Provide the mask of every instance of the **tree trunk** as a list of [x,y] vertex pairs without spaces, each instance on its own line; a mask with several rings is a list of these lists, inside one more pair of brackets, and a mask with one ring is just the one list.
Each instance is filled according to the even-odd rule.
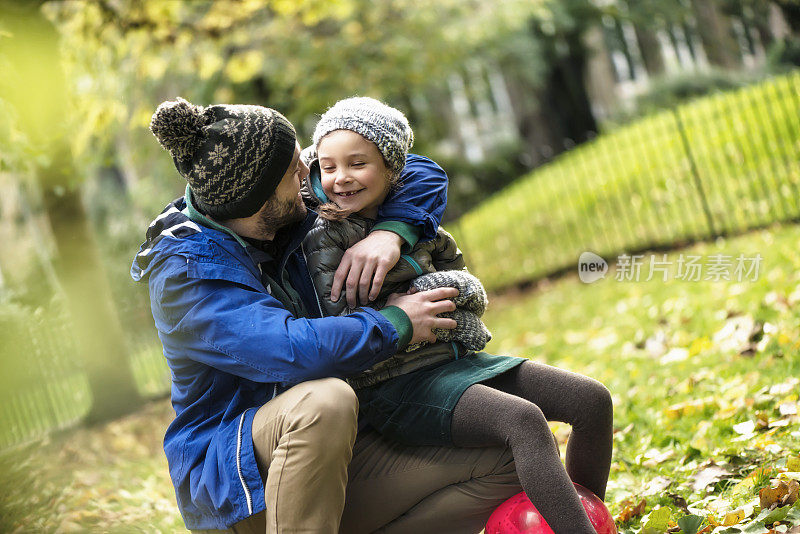
[[562,129],[564,141],[561,147],[565,150],[570,148],[568,140],[578,144],[590,139],[598,130],[597,124],[593,114],[586,86],[584,75],[586,64],[586,52],[580,33],[573,33],[565,36],[568,52],[564,57],[560,57],[553,63],[547,83],[544,97],[548,107],[555,115],[555,119]]
[[740,67],[742,59],[738,44],[733,36],[732,27],[729,19],[719,8],[715,0],[692,0],[692,6],[697,21],[696,28],[698,32],[709,63],[716,66],[732,70]]
[[754,27],[758,35],[759,40],[763,49],[767,52],[776,39],[770,27],[770,5],[766,2],[758,2],[753,4],[752,9],[752,17],[750,22]]
[[64,292],[75,330],[75,337],[89,380],[93,402],[89,417],[90,422],[107,420],[129,412],[142,404],[129,365],[127,347],[100,258],[94,235],[81,200],[79,182],[71,153],[67,127],[66,107],[68,86],[64,78],[59,58],[58,34],[36,4],[6,1],[0,4],[4,21],[11,30],[11,37],[5,40],[4,58],[16,84],[3,86],[1,95],[17,111],[18,127],[48,163],[38,165],[34,171],[37,182],[42,191],[44,206],[56,244],[55,265],[59,283]]
[[531,168],[539,166],[551,158],[556,152],[560,146],[560,133],[554,132],[551,123],[543,113],[544,101],[541,96],[541,89],[534,88],[522,80],[511,71],[506,71],[503,75],[508,91],[519,135],[524,140],[526,159],[524,163]]
[[[125,335],[116,311],[109,284],[103,269],[93,230],[90,225],[78,187],[65,188],[45,185],[57,183],[59,171],[51,167],[40,169],[39,181],[43,184],[43,200],[56,245],[54,264],[62,288],[66,296],[67,306],[75,331],[76,343],[87,374],[93,401],[87,420],[91,423],[109,420],[133,411],[142,403],[130,366]],[[67,161],[53,162],[62,169],[73,169],[67,155]]]
[[653,28],[647,28],[637,23],[634,27],[637,42],[646,71],[650,77],[657,77],[661,75],[665,72],[665,64],[660,43]]
[[787,22],[792,34],[796,35],[800,34],[800,7],[796,0],[777,0],[774,2],[778,5],[785,20]]
[[784,15],[785,11],[777,4],[771,1],[768,6],[768,22],[771,33],[775,40],[779,41],[783,41],[791,37],[792,33],[792,30]]
[[601,26],[597,24],[585,31],[584,42],[588,57],[586,69],[586,84],[593,106],[599,117],[605,118],[611,115],[618,107],[618,99],[614,69]]

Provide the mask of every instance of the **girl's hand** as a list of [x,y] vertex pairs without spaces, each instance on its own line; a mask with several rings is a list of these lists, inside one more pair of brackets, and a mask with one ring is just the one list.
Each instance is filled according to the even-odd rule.
[[387,273],[399,260],[401,247],[404,241],[399,235],[393,232],[384,230],[377,230],[372,232],[364,239],[347,249],[335,274],[331,290],[331,300],[336,303],[341,295],[343,284],[346,289],[346,296],[349,308],[354,308],[360,303],[364,305],[377,298]]

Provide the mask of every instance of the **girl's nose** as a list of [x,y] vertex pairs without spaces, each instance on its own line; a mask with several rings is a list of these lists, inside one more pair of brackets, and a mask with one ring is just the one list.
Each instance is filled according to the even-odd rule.
[[342,184],[347,183],[351,180],[348,174],[344,170],[340,168],[341,169],[338,169],[335,175],[335,182],[338,184]]

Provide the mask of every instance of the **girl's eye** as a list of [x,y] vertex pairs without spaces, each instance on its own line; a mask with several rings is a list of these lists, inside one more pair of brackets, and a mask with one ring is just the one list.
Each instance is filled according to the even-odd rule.
[[360,167],[364,165],[364,162],[356,162],[352,164],[354,165],[352,166],[356,167]]
[[327,167],[323,167],[321,168],[323,172],[331,172],[335,169],[334,168],[329,166]]

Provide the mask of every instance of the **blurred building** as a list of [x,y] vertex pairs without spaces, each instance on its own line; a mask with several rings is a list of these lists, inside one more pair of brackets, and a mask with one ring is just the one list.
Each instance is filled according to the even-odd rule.
[[[472,163],[479,164],[507,143],[517,140],[522,142],[524,166],[533,167],[595,135],[604,121],[635,112],[637,99],[665,80],[701,74],[752,71],[764,68],[770,48],[791,36],[791,27],[781,7],[775,2],[731,2],[725,10],[717,0],[678,0],[663,16],[653,15],[641,7],[648,3],[629,0],[591,0],[604,13],[588,24],[563,33],[541,36],[546,64],[539,86],[528,82],[514,70],[477,58],[447,80],[447,97],[432,107],[448,123],[449,133],[438,147],[441,154],[461,157]],[[420,114],[431,111],[431,103],[416,99],[413,104]]]

